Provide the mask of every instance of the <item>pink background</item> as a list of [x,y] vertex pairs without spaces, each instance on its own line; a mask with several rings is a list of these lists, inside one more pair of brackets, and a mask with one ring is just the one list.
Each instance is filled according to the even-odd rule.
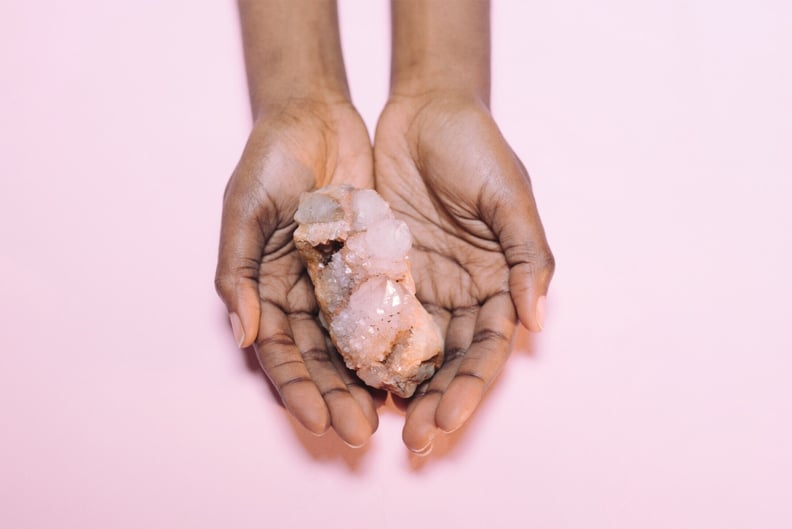
[[[468,427],[440,441],[425,461],[409,455],[399,439],[403,416],[391,404],[381,410],[381,428],[364,450],[349,449],[332,433],[314,439],[287,416],[258,372],[235,347],[222,305],[212,289],[222,191],[250,126],[235,6],[231,1],[3,2],[0,15],[0,528],[63,528],[456,527],[778,529],[792,527],[792,340],[789,323],[792,286],[792,6],[788,1],[505,1],[494,5],[494,114],[533,175],[537,198],[558,263],[545,333],[521,337],[501,377]],[[344,0],[341,4],[343,38],[353,96],[371,128],[386,97],[388,68],[387,3]]]

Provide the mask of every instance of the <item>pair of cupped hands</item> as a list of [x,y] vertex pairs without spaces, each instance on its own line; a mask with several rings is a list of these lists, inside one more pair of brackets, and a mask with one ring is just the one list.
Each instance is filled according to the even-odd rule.
[[219,260],[215,285],[228,310],[234,335],[240,347],[253,346],[262,368],[278,391],[286,408],[307,430],[320,435],[331,427],[351,447],[365,444],[378,427],[377,405],[384,397],[361,384],[331,348],[318,321],[318,307],[309,278],[293,242],[294,216],[301,194],[336,182],[376,189],[411,230],[414,243],[409,257],[419,299],[437,322],[445,338],[445,362],[432,379],[421,385],[407,404],[403,440],[411,452],[427,454],[438,432],[453,432],[470,418],[506,361],[517,322],[534,332],[542,330],[547,289],[555,266],[537,210],[527,172],[498,129],[485,101],[449,91],[406,95],[392,94],[378,121],[373,148],[361,117],[345,95],[288,99],[257,118],[240,161],[228,183],[224,196]]

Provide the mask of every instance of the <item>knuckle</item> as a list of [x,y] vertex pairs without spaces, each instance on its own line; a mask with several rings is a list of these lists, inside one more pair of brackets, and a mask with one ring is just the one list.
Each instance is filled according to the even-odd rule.
[[303,358],[307,362],[311,363],[324,364],[330,364],[330,359],[327,350],[323,348],[317,347],[313,347],[306,350],[301,353]]
[[495,343],[500,342],[509,344],[510,338],[501,332],[497,331],[493,329],[485,328],[475,333],[472,339],[471,343],[474,344],[485,342],[491,342]]
[[284,392],[287,388],[294,387],[297,385],[303,385],[307,383],[313,385],[313,381],[309,376],[303,375],[299,375],[301,376],[296,376],[277,381],[276,384],[279,393],[283,397]]
[[533,270],[541,260],[542,251],[538,244],[533,241],[527,241],[513,244],[504,247],[504,252],[511,266],[523,264],[524,265],[529,265]]
[[291,359],[292,352],[290,348],[294,346],[294,341],[292,337],[284,332],[277,332],[273,334],[257,336],[255,343],[256,347],[264,352],[273,358],[279,355],[284,355]]
[[220,297],[225,300],[230,298],[234,290],[235,279],[228,273],[218,272],[215,277],[214,282],[215,290]]
[[530,275],[536,277],[549,278],[553,275],[556,265],[556,261],[554,255],[547,245],[538,245],[532,241],[517,248],[513,248],[511,252],[511,260],[512,266],[521,265],[525,268]]
[[542,254],[542,258],[540,264],[540,269],[544,270],[550,277],[554,272],[556,267],[556,263],[555,256],[549,248],[545,248]]
[[218,265],[214,280],[215,289],[218,295],[226,301],[231,300],[240,283],[245,283],[251,281],[255,282],[258,280],[259,268],[258,262],[254,259],[245,259],[243,258],[233,262],[227,259],[221,259]]

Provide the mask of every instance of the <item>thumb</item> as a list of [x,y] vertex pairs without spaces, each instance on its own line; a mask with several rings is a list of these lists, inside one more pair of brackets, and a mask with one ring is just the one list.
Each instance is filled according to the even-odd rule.
[[518,159],[513,174],[501,180],[509,188],[500,193],[492,207],[488,208],[489,216],[488,222],[498,239],[509,267],[509,289],[521,324],[529,330],[535,332],[541,331],[544,325],[545,307],[547,291],[555,268],[555,260],[547,242],[543,226],[539,216],[528,175]]
[[219,252],[215,281],[216,290],[226,306],[237,345],[242,348],[252,345],[258,333],[260,314],[260,306],[258,284],[258,275],[265,239],[255,212],[246,207],[251,201],[235,199],[236,194],[232,192],[226,195],[223,208]]

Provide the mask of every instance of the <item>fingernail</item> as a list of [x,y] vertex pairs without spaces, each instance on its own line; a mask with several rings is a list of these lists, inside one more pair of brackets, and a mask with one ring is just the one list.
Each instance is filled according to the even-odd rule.
[[354,449],[358,449],[366,445],[367,441],[360,444],[353,444],[342,438],[342,440],[347,447]]
[[242,325],[241,321],[239,317],[236,313],[231,313],[229,317],[233,333],[238,346],[241,347],[244,342],[245,336],[244,329]]
[[536,308],[536,321],[538,325],[540,332],[544,326],[546,306],[546,296],[542,295],[537,299]]
[[433,447],[433,443],[431,441],[430,443],[426,445],[426,446],[419,450],[411,450],[413,454],[419,457],[425,457],[429,455],[432,451]]

